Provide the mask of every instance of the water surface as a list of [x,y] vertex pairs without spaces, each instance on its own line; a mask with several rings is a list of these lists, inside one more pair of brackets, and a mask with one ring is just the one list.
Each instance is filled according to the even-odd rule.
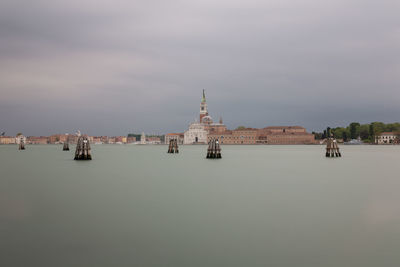
[[73,150],[64,153],[59,145],[29,145],[26,151],[18,151],[16,146],[2,145],[0,149],[0,266],[192,266],[302,266],[306,267],[347,266],[400,266],[400,146],[341,146],[343,157],[338,159],[326,159],[323,146],[222,146],[223,158],[219,160],[206,160],[206,146],[180,146],[180,155],[166,154],[167,146],[113,145],[93,145],[93,161],[73,161]]

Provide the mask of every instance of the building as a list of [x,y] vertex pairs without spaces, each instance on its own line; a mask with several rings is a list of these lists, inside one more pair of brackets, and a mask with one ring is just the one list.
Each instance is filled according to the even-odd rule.
[[122,144],[120,143],[124,144],[127,143],[127,137],[123,136],[118,136],[116,137],[115,138],[115,143]]
[[146,137],[146,143],[149,144],[161,144],[161,138],[157,136],[149,136],[151,137]]
[[195,122],[190,124],[188,130],[184,132],[184,139],[183,144],[204,144],[208,142],[208,133],[217,133],[221,134],[227,130],[225,125],[222,123],[222,117],[218,123],[214,123],[212,118],[209,114],[205,95],[205,91],[203,90],[202,98],[201,100],[200,107],[199,122]]
[[204,124],[195,122],[195,123],[190,124],[189,128],[188,130],[184,132],[184,144],[203,144],[207,143],[208,130],[207,132]]
[[129,137],[127,137],[127,143],[135,143],[137,141],[136,138],[137,137],[131,136]]
[[257,139],[257,135],[259,130],[254,128],[245,128],[241,129],[231,130],[226,130],[223,132],[217,132],[209,133],[208,138],[209,142],[212,138],[216,138],[219,139],[220,143],[223,144],[256,144]]
[[15,137],[7,136],[0,136],[0,144],[16,144],[16,139]]
[[307,132],[305,128],[300,126],[273,126],[271,127],[267,127],[259,130],[256,143],[263,144],[316,144],[315,137],[313,134]]
[[178,145],[179,144],[183,144],[184,142],[184,133],[168,133],[170,134],[166,134],[164,140],[165,140],[165,144],[169,144],[170,142],[170,140],[177,140]]
[[146,137],[144,131],[141,136],[140,144],[146,144]]
[[38,136],[30,136],[28,137],[27,138],[27,143],[30,144],[48,144],[48,137],[44,136],[36,137]]
[[20,144],[22,141],[25,145],[26,144],[26,140],[27,140],[25,136],[21,134],[18,134],[15,138],[15,142],[16,144]]
[[316,142],[313,134],[307,133],[305,128],[298,126],[276,126],[272,127],[268,127],[261,129],[252,128],[248,128],[238,129],[230,131],[228,130],[224,132],[220,133],[210,133],[208,136],[208,141],[212,138],[218,138],[221,144],[243,144],[247,145],[254,144],[277,144],[281,145],[294,144],[315,144]]
[[400,132],[384,132],[380,134],[375,136],[375,143],[378,144],[388,144],[397,143],[397,141],[400,136]]

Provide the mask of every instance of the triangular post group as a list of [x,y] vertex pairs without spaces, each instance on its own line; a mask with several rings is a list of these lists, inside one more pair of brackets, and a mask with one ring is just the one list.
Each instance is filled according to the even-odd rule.
[[77,143],[76,147],[75,156],[74,160],[92,160],[91,151],[89,140],[87,136],[80,136]]
[[171,139],[169,142],[168,152],[166,153],[179,153],[178,144],[177,139]]
[[208,146],[207,154],[206,158],[222,158],[221,155],[221,150],[220,145],[218,139],[214,138],[213,138],[209,141]]

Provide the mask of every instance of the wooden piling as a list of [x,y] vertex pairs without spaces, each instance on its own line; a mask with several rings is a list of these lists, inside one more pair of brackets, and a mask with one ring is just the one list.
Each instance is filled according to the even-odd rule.
[[332,136],[328,138],[327,137],[326,155],[326,157],[341,157],[341,154],[339,150],[338,143],[337,145],[337,140]]
[[171,139],[169,143],[169,147],[167,153],[179,153],[178,145],[177,143],[177,139]]
[[213,159],[218,158],[222,158],[221,154],[221,150],[218,139],[214,138],[213,138],[209,141],[208,145],[207,154],[206,158],[211,158]]
[[69,151],[70,149],[69,148],[69,144],[66,140],[66,142],[64,142],[63,147],[63,151]]
[[89,140],[87,136],[80,136],[77,143],[76,147],[75,156],[74,160],[92,160],[91,151]]
[[22,139],[19,144],[19,150],[25,150],[25,147],[24,142]]

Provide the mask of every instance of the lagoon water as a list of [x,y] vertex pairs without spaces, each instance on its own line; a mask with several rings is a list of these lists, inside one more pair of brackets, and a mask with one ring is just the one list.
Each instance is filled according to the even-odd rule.
[[166,154],[167,146],[113,145],[93,145],[93,161],[73,161],[74,145],[70,152],[63,152],[60,145],[28,145],[26,151],[18,151],[16,146],[2,145],[0,151],[0,266],[83,266],[169,266],[173,267],[210,266],[284,266],[309,267],[400,266],[400,146],[341,146],[343,157],[338,159],[324,158],[324,146],[222,146],[223,158],[219,160],[205,160],[206,146],[180,146],[180,155]]

